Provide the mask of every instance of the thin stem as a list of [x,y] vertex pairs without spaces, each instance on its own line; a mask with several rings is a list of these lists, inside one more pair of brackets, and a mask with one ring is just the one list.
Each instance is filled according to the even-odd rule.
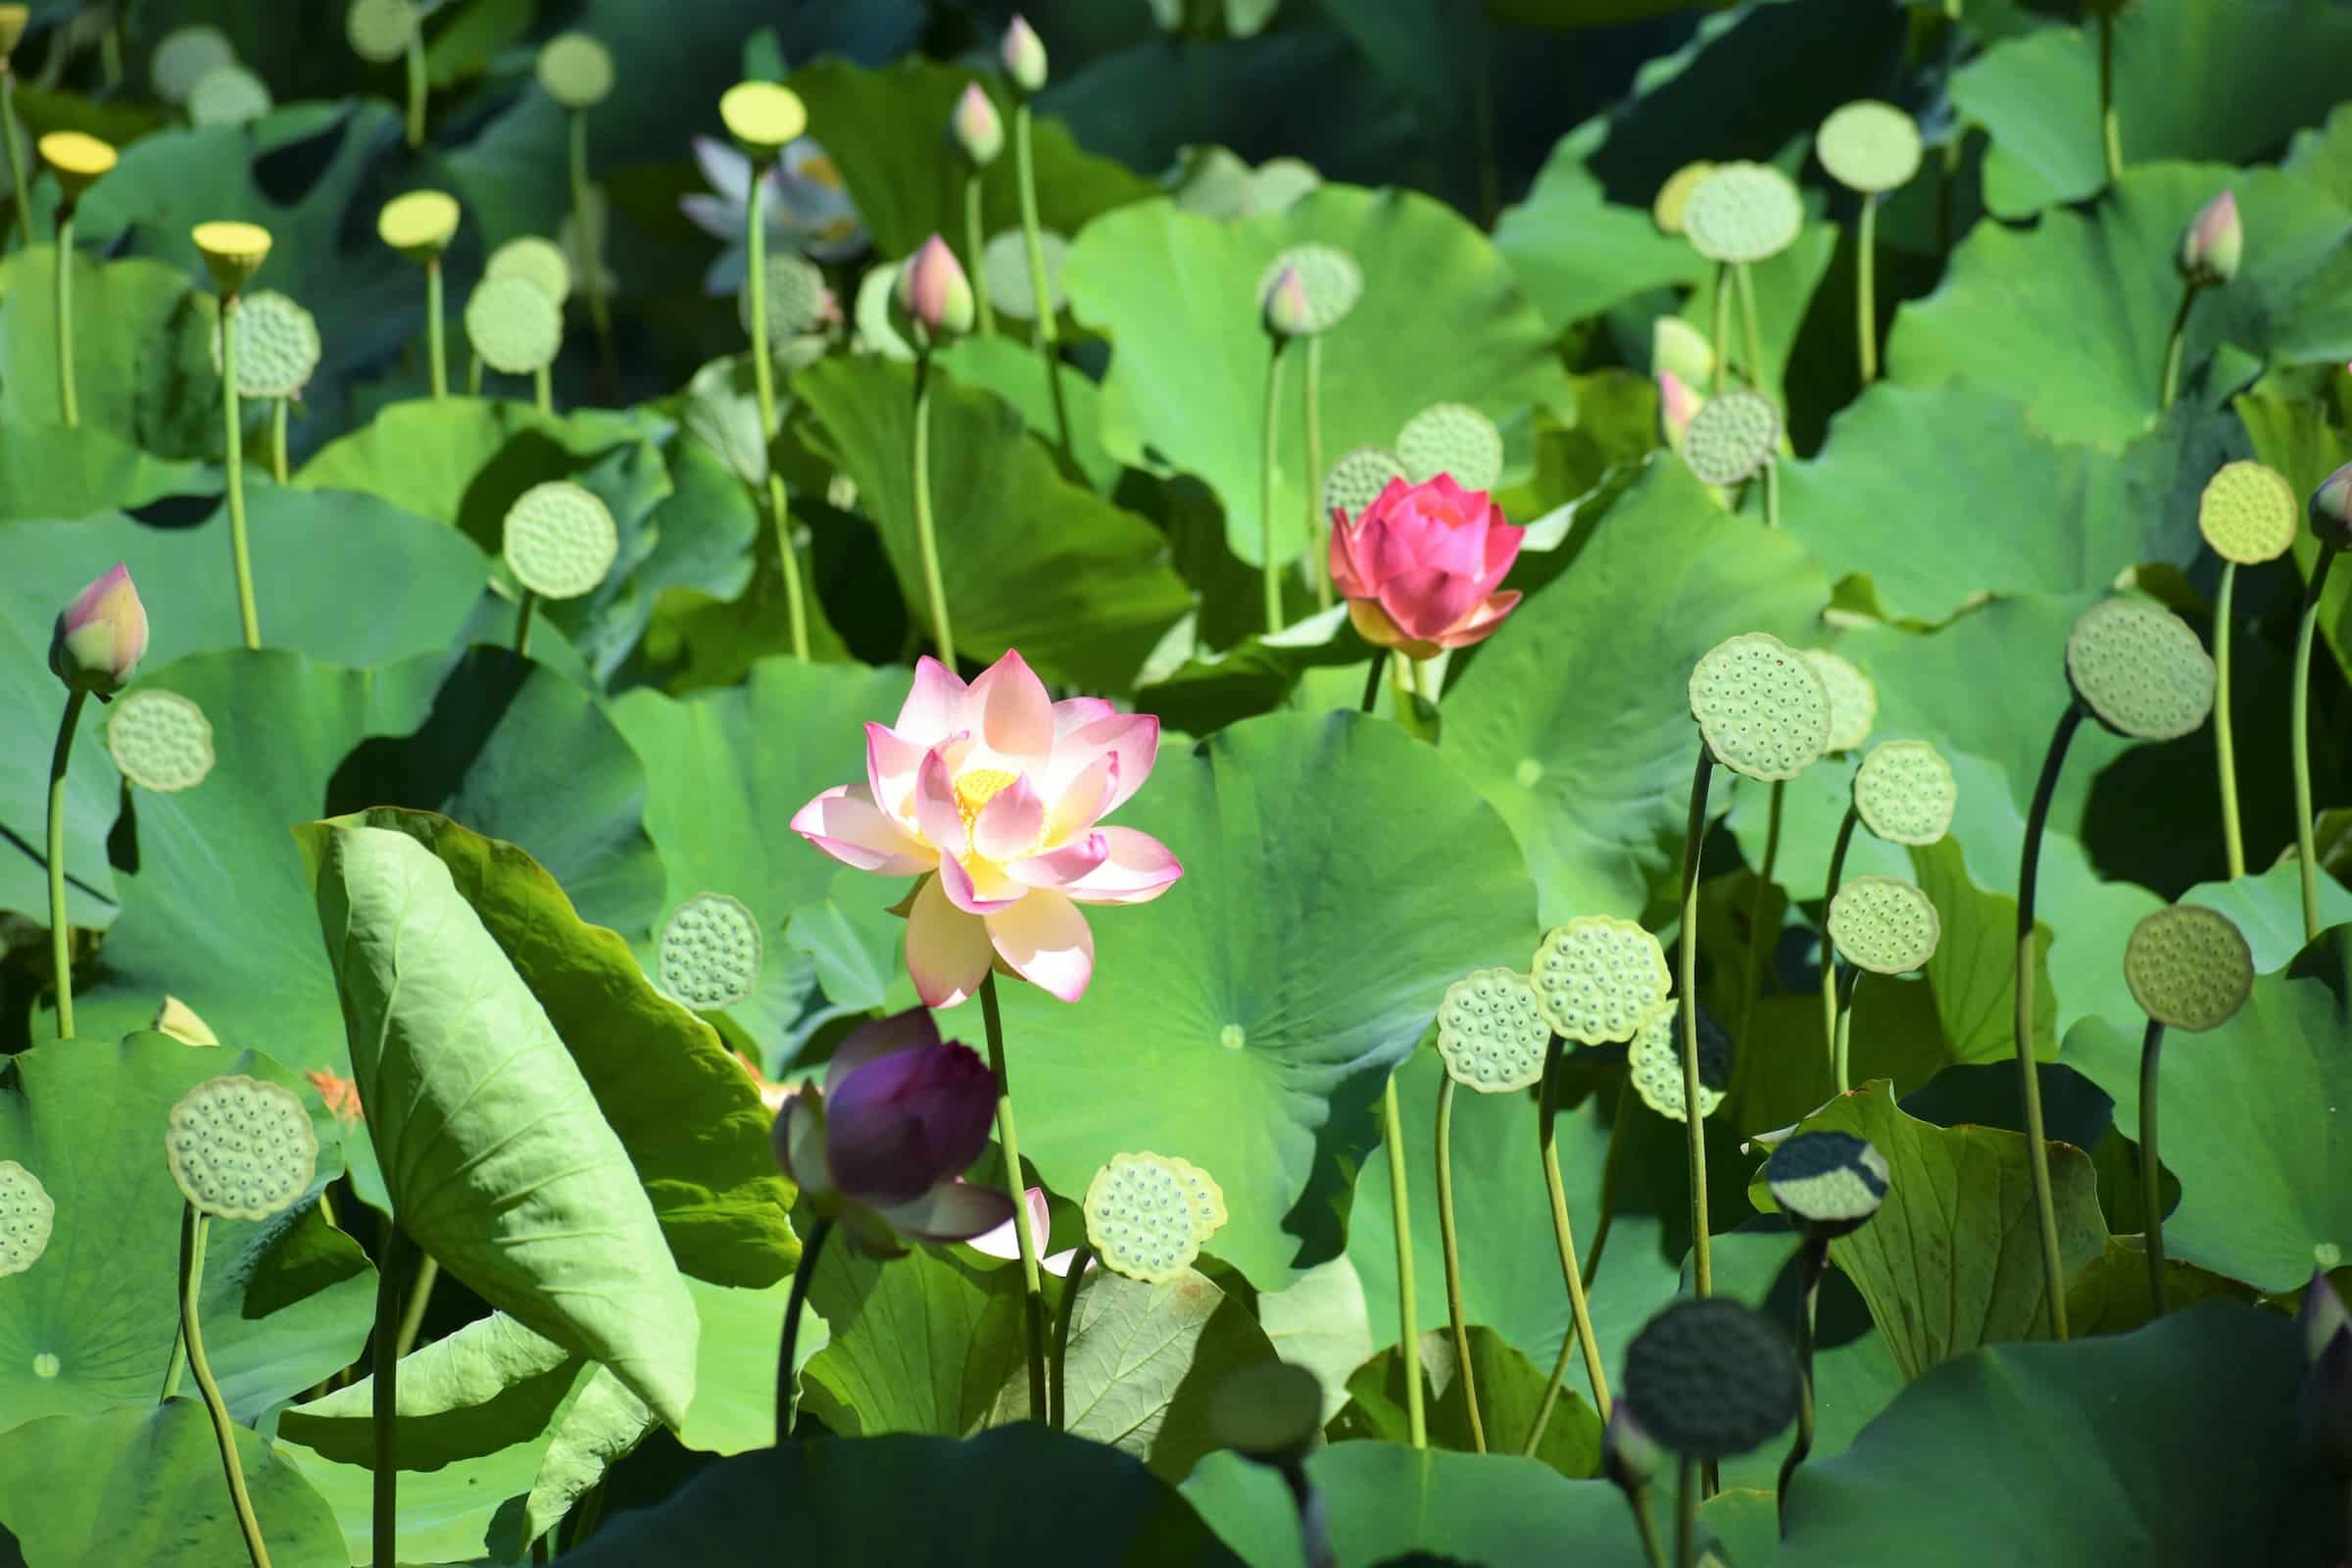
[[1405,1386],[1407,1421],[1410,1444],[1416,1450],[1428,1446],[1415,1310],[1416,1297],[1412,1231],[1410,1223],[1407,1170],[1396,1075],[1392,1072],[1384,1087],[1383,1137],[1387,1150],[1398,1276],[1399,1348]]
[[442,272],[439,257],[426,260],[428,362],[431,397],[437,403],[447,397],[447,381]]
[[518,657],[528,657],[530,633],[537,600],[535,593],[525,587],[518,609],[514,644],[514,651]]
[[420,148],[424,140],[427,78],[426,64],[420,28],[412,26],[406,49],[406,143],[413,150]]
[[2034,1043],[2034,1003],[2035,984],[2033,947],[2035,892],[2040,843],[2066,752],[2084,712],[2079,702],[2070,699],[2050,741],[2026,822],[2018,893],[2014,1034],[2024,1106],[2032,1182],[2036,1207],[2046,1294],[2049,1298],[2053,1338],[2063,1342],[2068,1336],[2063,1260],[2058,1238]]
[[534,400],[538,412],[552,417],[555,412],[552,394],[552,373],[549,366],[541,365],[534,370]]
[[1260,486],[1262,579],[1265,631],[1270,634],[1280,631],[1284,625],[1280,578],[1282,568],[1275,552],[1275,502],[1277,494],[1280,386],[1287,337],[1273,335],[1266,375],[1261,447],[1261,482]]
[[1710,395],[1720,395],[1724,389],[1729,356],[1730,313],[1729,280],[1730,263],[1717,263],[1713,278],[1713,336],[1714,364]]
[[416,1344],[439,1272],[438,1260],[429,1254],[420,1253],[420,1261],[404,1307],[394,1346],[394,1356],[396,1360],[407,1356]]
[[1306,548],[1309,559],[1309,577],[1314,582],[1318,611],[1329,610],[1334,605],[1334,588],[1329,573],[1328,517],[1321,513],[1320,499],[1324,473],[1320,417],[1320,335],[1307,337],[1303,358],[1303,407],[1306,443]]
[[250,562],[242,466],[242,426],[237,365],[239,301],[233,294],[220,301],[220,325],[222,346],[225,463],[233,571],[244,646],[251,651],[262,647]]
[[[1092,1247],[1082,1241],[1073,1252],[1054,1331],[1051,1379],[1051,1423],[1055,1431],[1067,1430],[1067,1396],[1066,1365],[1069,1343],[1073,1334],[1082,1281],[1093,1260]],[[1025,1200],[1021,1220],[1027,1221]]]
[[774,1444],[780,1450],[791,1438],[797,1390],[797,1343],[815,1267],[835,1222],[829,1217],[821,1216],[816,1219],[804,1244],[789,1295],[781,1334],[776,1376]]
[[[796,659],[806,663],[810,657],[807,612],[791,528],[787,494],[781,475],[774,472],[768,447],[777,434],[772,360],[767,325],[764,198],[769,172],[764,163],[753,164],[747,234],[751,311],[751,346],[764,458],[768,466],[767,492],[786,593],[786,605],[792,649]],[[927,507],[927,494],[919,492],[920,504]]]
[[271,473],[274,482],[282,488],[289,483],[289,454],[288,431],[290,398],[280,397],[273,401],[270,422],[271,434]]
[[[592,323],[598,335],[601,356],[607,379],[617,389],[618,373],[608,303],[604,291],[601,233],[593,212],[588,168],[588,142],[586,111],[576,109],[569,111],[569,176],[575,232],[579,246],[578,270],[583,275]],[[763,280],[762,270],[755,259],[752,278]],[[760,222],[756,195],[752,209],[754,224]],[[754,192],[763,171],[754,167]]]
[[1682,885],[1681,927],[1678,938],[1679,1004],[1686,1108],[1685,1124],[1690,1193],[1691,1253],[1694,1293],[1700,1299],[1712,1295],[1703,1120],[1695,1111],[1700,1103],[1695,985],[1697,906],[1702,845],[1713,756],[1702,739],[1697,758],[1688,815]]
[[1616,1194],[1624,1143],[1623,1129],[1632,1120],[1625,1096],[1630,1090],[1630,1081],[1620,1084],[1617,1100],[1612,1111],[1599,1193],[1599,1219],[1583,1266],[1588,1288],[1597,1279],[1597,1272],[1613,1223]]
[[1460,1278],[1458,1236],[1455,1223],[1451,1167],[1451,1129],[1456,1081],[1447,1073],[1441,1085],[1436,1108],[1435,1152],[1438,1210],[1450,1327],[1457,1360],[1457,1374],[1465,1400],[1474,1452],[1484,1454],[1488,1447],[1480,1411]]
[[1765,368],[1760,327],[1750,268],[1746,263],[1735,265],[1734,272],[1740,303],[1748,383],[1753,390],[1771,397],[1770,380]]
[[1777,529],[1780,524],[1780,492],[1777,457],[1768,455],[1763,464],[1764,524],[1767,529]]
[[1035,308],[1034,328],[1037,346],[1044,362],[1059,446],[1065,455],[1073,452],[1070,421],[1060,377],[1056,322],[1044,256],[1032,147],[1031,110],[1025,100],[1014,106],[1013,123],[1016,175],[1023,238]]
[[1338,1558],[1330,1543],[1327,1504],[1307,1477],[1301,1460],[1294,1458],[1281,1465],[1281,1473],[1292,1496],[1300,1527],[1302,1562],[1305,1568],[1337,1568]]
[[477,398],[482,395],[484,380],[484,363],[479,354],[475,353],[469,356],[467,374],[467,397]]
[[72,305],[73,236],[74,209],[61,203],[56,218],[55,291],[56,336],[60,401],[64,423],[70,428],[78,426],[78,415],[75,383]]
[[1633,1515],[1648,1568],[1665,1568],[1664,1550],[1648,1502],[1648,1490],[1645,1485],[1627,1488],[1625,1494],[1630,1510]]
[[2145,1216],[2145,1250],[2149,1273],[2151,1314],[2161,1317],[2167,1309],[2162,1230],[2161,1168],[2158,1152],[2158,1117],[2159,1064],[2165,1025],[2152,1017],[2144,1030],[2140,1068],[2140,1125],[2139,1155],[2142,1202]]
[[1564,1386],[1568,1369],[1582,1340],[1573,1330],[1565,1336],[1520,1451],[1522,1457],[1532,1457],[1536,1454]]
[[15,78],[13,71],[6,63],[0,63],[0,136],[4,136],[14,194],[14,214],[19,239],[27,249],[33,241],[33,210],[30,203],[28,170],[13,105]]
[[87,691],[77,686],[70,691],[53,751],[48,791],[46,855],[48,881],[51,948],[59,1040],[75,1037],[71,972],[72,941],[66,899],[65,832],[65,796],[71,753]]
[[382,1245],[377,1261],[378,1279],[373,1336],[371,1529],[373,1568],[398,1568],[398,1446],[397,1414],[399,1357],[391,1352],[402,1301],[399,1290],[401,1236],[396,1223],[387,1219],[382,1228]]
[[1813,1367],[1819,1287],[1827,1257],[1828,1240],[1808,1229],[1800,1253],[1800,1298],[1793,1345],[1801,1380],[1796,1435],[1779,1472],[1777,1494],[1781,1535],[1786,1538],[1788,1527],[1787,1498],[1790,1480],[1813,1446],[1815,1424],[1815,1398]]
[[2198,281],[2192,279],[2184,283],[2182,294],[2170,332],[2160,387],[2160,411],[2168,411],[2176,403],[2180,370],[2182,362],[2185,326],[2200,286]]
[[998,1089],[997,1121],[1007,1185],[1015,1205],[1015,1235],[1023,1272],[1025,1335],[1028,1360],[1030,1410],[1034,1418],[1048,1411],[1044,1299],[1036,1242],[1027,1220],[1026,1186],[1019,1155],[1004,1043],[1003,1023],[993,968],[983,979],[980,993],[991,1066]]
[[1361,712],[1370,713],[1376,710],[1381,680],[1389,659],[1390,651],[1387,647],[1376,647],[1372,654],[1361,703]]
[[253,1568],[270,1568],[270,1559],[253,1508],[234,1441],[235,1428],[209,1366],[201,1335],[199,1306],[209,1218],[191,1203],[185,1205],[180,1279],[180,1324],[189,1363],[214,1427],[231,1500]]
[[[1740,1036],[1745,1044],[1760,987],[1759,967],[1763,954],[1777,944],[1777,928],[1768,940],[1763,928],[1781,842],[1785,808],[1785,781],[1774,780],[1769,791],[1766,843],[1749,903],[1748,915],[1748,944],[1741,986],[1742,1011]],[[1771,971],[1765,967],[1764,976],[1769,977]]]
[[1857,266],[1857,321],[1861,382],[1866,387],[1878,377],[1878,363],[1875,295],[1875,235],[1878,199],[1876,193],[1865,193],[1862,201],[1859,221]]
[[2114,101],[2114,17],[2103,13],[2099,20],[2099,93],[2102,138],[2107,177],[2111,184],[2121,179],[2124,167],[2119,118]]
[[[1556,1118],[1558,1111],[1558,1075],[1565,1042],[1555,1034],[1548,1044],[1539,1098],[1539,1144],[1555,1243],[1571,1311],[1574,1338],[1581,1347],[1595,1409],[1604,1423],[1611,1411],[1611,1396],[1591,1316],[1585,1283],[1578,1260],[1556,1150]],[[1555,1364],[1555,1377],[1521,1452],[1533,1455],[1548,1418],[1548,1404],[1556,1396],[1559,1374],[1564,1371],[1564,1346],[1562,1361]]]
[[986,284],[983,267],[984,243],[982,213],[982,178],[978,170],[966,173],[963,196],[967,270],[973,283],[978,315],[978,326],[981,337],[996,336],[996,316],[991,294]]
[[926,348],[918,352],[915,364],[911,475],[917,540],[932,626],[940,661],[952,673],[956,667],[952,629],[934,531],[928,472],[931,356]]
[[2216,673],[2214,720],[2223,830],[2229,878],[2235,881],[2246,873],[2235,767],[2231,704],[2232,603],[2237,562],[2230,561],[2224,564],[2219,586],[2213,633]]
[[1834,1067],[1837,1051],[1838,1010],[1836,953],[1827,930],[1827,912],[1841,885],[1843,867],[1854,831],[1859,822],[1859,812],[1849,804],[1836,837],[1827,874],[1823,899],[1823,930],[1821,938],[1821,993],[1824,1027],[1824,1049]]
[[1695,1547],[1698,1488],[1695,1461],[1688,1457],[1680,1459],[1679,1472],[1676,1545],[1676,1561],[1679,1568],[1695,1568]]
[[1837,983],[1836,997],[1838,1007],[1833,1050],[1833,1079],[1837,1093],[1842,1096],[1850,1091],[1850,1040],[1853,997],[1862,971],[1847,965]]
[[2309,693],[2312,653],[2326,581],[2338,552],[2324,546],[2308,583],[2298,629],[2292,676],[2290,722],[2291,766],[2297,821],[2298,859],[2306,943],[2316,940],[2320,931],[2319,871],[2309,751]]

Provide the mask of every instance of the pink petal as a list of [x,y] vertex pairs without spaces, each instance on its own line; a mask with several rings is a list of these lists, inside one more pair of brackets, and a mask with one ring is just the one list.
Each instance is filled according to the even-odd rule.
[[954,1006],[974,995],[991,966],[992,951],[989,931],[983,919],[954,907],[941,886],[939,876],[925,880],[910,909],[906,940],[906,955],[909,975],[926,1006],[936,1007]]
[[927,1010],[917,1007],[857,1026],[839,1043],[828,1064],[823,1091],[831,1095],[845,1076],[870,1060],[905,1050],[939,1046],[942,1042],[936,1023]]
[[960,853],[967,848],[968,841],[946,759],[935,749],[925,754],[917,769],[913,801],[913,812],[916,825],[925,840],[942,855]]
[[1483,586],[1490,592],[1500,582],[1518,557],[1526,530],[1503,522],[1498,507],[1494,513],[1487,536],[1480,579]]
[[1095,831],[1061,848],[1005,863],[1004,870],[1009,879],[1030,888],[1064,888],[1103,864],[1109,854],[1109,842],[1105,831]]
[[921,1241],[940,1243],[967,1240],[1009,1222],[1016,1211],[1012,1200],[1003,1192],[957,1180],[944,1182],[913,1201],[874,1211],[898,1232]]
[[1081,697],[1055,702],[1053,706],[1056,737],[1064,736],[1079,727],[1098,719],[1112,716],[1118,711],[1107,699]]
[[1045,685],[1015,649],[1009,651],[972,682],[964,698],[965,724],[988,750],[1018,764],[1020,770],[1042,770],[1054,750],[1055,722],[1053,705]]
[[1118,783],[1119,763],[1116,753],[1104,752],[1097,756],[1063,788],[1047,815],[1042,842],[1050,846],[1060,846],[1085,833],[1109,808]]
[[[1159,737],[1159,720],[1155,714],[1118,714],[1082,727],[1060,742],[1054,760],[1056,771],[1067,764],[1072,770],[1066,776],[1075,778],[1077,770],[1104,754],[1115,758],[1117,766],[1109,797],[1097,815],[1105,814],[1134,795],[1148,778],[1155,762]],[[1049,775],[1049,792],[1053,792],[1053,778]]]
[[904,739],[923,747],[934,746],[962,725],[960,717],[968,688],[962,679],[927,654],[917,660],[912,686],[893,727]]
[[1070,899],[1087,904],[1139,904],[1154,900],[1183,875],[1183,867],[1171,851],[1151,835],[1131,828],[1111,826],[1101,830],[1109,854],[1100,866],[1060,890]]
[[1350,621],[1359,634],[1368,642],[1379,647],[1403,650],[1411,657],[1429,658],[1436,650],[1434,643],[1419,643],[1394,621],[1375,598],[1348,598],[1347,602]]
[[832,1185],[824,1157],[824,1128],[821,1110],[813,1108],[807,1091],[797,1091],[786,1098],[770,1134],[773,1148],[783,1172],[807,1195],[814,1199],[832,1192]]
[[856,868],[892,876],[913,875],[932,868],[937,856],[910,836],[875,805],[865,786],[848,785],[827,790],[802,808],[789,825],[829,857]]
[[1090,982],[1094,961],[1094,946],[1090,929],[1081,910],[1063,893],[1041,889],[1032,892],[1013,905],[986,916],[985,923],[997,954],[1019,975],[1064,1002],[1078,1002]]
[[1352,542],[1357,530],[1342,508],[1334,507],[1331,514],[1332,523],[1330,542],[1329,564],[1335,587],[1345,598],[1368,597],[1370,590],[1353,553]]
[[925,747],[910,741],[883,725],[870,721],[865,725],[868,785],[872,800],[903,828],[911,833],[920,829],[912,808],[916,777],[925,754]]
[[976,855],[1002,864],[1031,855],[1040,844],[1046,818],[1045,804],[1023,773],[990,799],[973,819],[971,843]]
[[1493,595],[1474,608],[1470,614],[1454,627],[1435,639],[1440,647],[1449,649],[1470,646],[1490,636],[1519,602],[1522,596],[1519,590],[1506,590]]
[[[1018,1241],[1014,1233],[1012,1219],[1008,1219],[1001,1225],[971,1239],[968,1245],[983,1254],[1006,1260],[1016,1259],[1019,1255]],[[1047,1244],[1050,1230],[1050,1208],[1045,1191],[1038,1186],[1026,1189],[1026,1202],[1032,1246],[1041,1252]]]
[[1476,577],[1429,568],[1418,568],[1397,574],[1382,584],[1378,602],[1396,623],[1415,639],[1434,639],[1469,614],[1481,595]]
[[[958,857],[944,853],[940,858],[938,882],[950,905],[970,915],[987,915],[1008,907],[1023,898],[1026,889],[990,869],[979,881]],[[989,866],[987,861],[976,861],[984,867]]]

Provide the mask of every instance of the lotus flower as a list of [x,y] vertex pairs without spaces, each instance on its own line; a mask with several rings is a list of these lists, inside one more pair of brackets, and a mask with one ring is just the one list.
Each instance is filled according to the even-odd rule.
[[1519,591],[1497,589],[1518,554],[1525,529],[1509,525],[1485,491],[1463,491],[1448,474],[1413,486],[1395,478],[1353,522],[1334,508],[1329,565],[1335,586],[1347,597],[1350,618],[1365,640],[1420,660],[1485,640],[1519,602]]
[[996,961],[1063,1001],[1077,1002],[1092,979],[1094,942],[1080,904],[1138,904],[1157,898],[1183,873],[1175,856],[1145,832],[1096,824],[1140,789],[1156,760],[1158,719],[1118,712],[1102,699],[1075,698],[1056,703],[1015,650],[968,684],[928,656],[918,662],[913,686],[893,726],[867,723],[867,782],[830,788],[799,810],[790,825],[819,849],[845,864],[890,876],[922,876],[907,904],[906,961],[919,995],[932,1007],[953,1005],[972,996]]
[[899,303],[931,338],[969,332],[974,321],[975,300],[970,280],[941,235],[933,233],[901,270],[897,281]]
[[1023,17],[1016,14],[1010,20],[1001,41],[1000,52],[1001,61],[1007,74],[1023,93],[1033,94],[1043,89],[1048,77],[1048,56],[1041,38]]
[[967,83],[951,117],[951,135],[956,146],[975,169],[992,165],[1002,152],[1004,141],[1003,122],[993,102],[977,80]]
[[55,618],[49,654],[50,668],[71,689],[93,693],[107,701],[128,683],[149,643],[149,627],[143,605],[125,566],[119,563],[83,589]]
[[860,1027],[843,1041],[830,1062],[822,1089],[803,1088],[786,1098],[771,1139],[780,1163],[817,1212],[843,1221],[854,1247],[869,1255],[891,1257],[905,1250],[900,1238],[936,1242],[966,1240],[1007,1223],[1014,1212],[1011,1199],[1002,1192],[965,1183],[959,1175],[987,1147],[997,1095],[995,1075],[968,1046],[942,1040],[930,1015],[918,1007]]
[[[865,248],[869,236],[832,160],[815,140],[804,136],[787,145],[769,175],[762,206],[769,244],[798,249],[821,263],[848,260]],[[680,198],[680,209],[696,225],[728,245],[705,275],[704,292],[721,297],[739,291],[749,273],[747,234],[752,163],[741,151],[718,139],[697,136],[693,144],[696,159],[716,194],[691,194]]]
[[[1077,1251],[1075,1248],[1049,1254],[1050,1207],[1045,1189],[1031,1186],[1026,1191],[1026,1204],[1030,1234],[1041,1269],[1057,1277],[1066,1277]],[[1017,1260],[1020,1255],[1012,1219],[1008,1217],[1004,1222],[985,1233],[971,1238],[968,1245],[983,1254],[1006,1260]]]

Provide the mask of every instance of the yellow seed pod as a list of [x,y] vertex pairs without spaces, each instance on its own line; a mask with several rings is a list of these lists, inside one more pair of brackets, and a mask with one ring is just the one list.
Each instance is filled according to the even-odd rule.
[[427,264],[436,260],[449,244],[459,224],[461,214],[456,198],[437,190],[418,190],[395,198],[380,211],[377,229],[383,242],[415,261]]
[[115,148],[94,136],[78,131],[66,130],[47,133],[38,138],[37,149],[41,158],[54,171],[68,204],[74,202],[98,179],[115,168],[119,158]]
[[224,298],[238,294],[260,269],[272,244],[271,234],[263,226],[243,221],[218,220],[197,224],[191,234],[220,293]]
[[719,113],[727,130],[746,150],[756,155],[771,156],[807,130],[808,115],[802,100],[788,88],[772,82],[746,81],[729,88],[720,98]]

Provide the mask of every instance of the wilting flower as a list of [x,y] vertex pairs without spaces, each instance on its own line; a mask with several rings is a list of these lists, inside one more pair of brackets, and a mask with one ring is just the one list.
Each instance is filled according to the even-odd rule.
[[963,155],[975,168],[984,168],[994,163],[1002,152],[1004,140],[1003,121],[992,101],[977,80],[967,83],[951,117],[951,135]]
[[961,1043],[942,1042],[931,1016],[920,1007],[861,1026],[840,1043],[821,1088],[804,1087],[786,1098],[771,1139],[780,1163],[816,1212],[842,1221],[856,1249],[885,1258],[903,1252],[902,1237],[934,1242],[966,1240],[1009,1221],[1013,1200],[1002,1192],[965,1183],[959,1176],[986,1149],[997,1096],[995,1076],[976,1054]]
[[900,306],[933,338],[969,332],[974,322],[975,301],[970,281],[952,250],[938,233],[933,233],[901,270],[896,282]]
[[[832,160],[815,140],[804,136],[788,144],[768,176],[762,205],[768,244],[797,249],[821,262],[843,261],[865,249],[869,236]],[[705,275],[704,292],[722,297],[740,289],[750,270],[747,232],[752,163],[743,152],[718,139],[697,136],[693,143],[696,158],[715,194],[690,194],[680,198],[680,210],[702,229],[728,244]]]
[[1159,721],[1152,715],[1122,714],[1101,698],[1054,701],[1015,650],[968,684],[928,656],[918,661],[913,687],[894,725],[866,724],[867,781],[828,789],[799,810],[790,825],[818,848],[845,864],[890,876],[923,876],[907,904],[906,961],[917,991],[931,1006],[953,1005],[972,996],[995,960],[1064,1001],[1077,1002],[1092,978],[1094,942],[1080,904],[1140,904],[1160,896],[1183,872],[1174,855],[1147,833],[1096,824],[1140,789],[1156,760]]
[[1704,400],[1671,369],[1661,369],[1656,373],[1662,430],[1669,449],[1679,450],[1684,435]]
[[1366,640],[1419,659],[1479,642],[1491,634],[1521,599],[1519,591],[1497,589],[1518,555],[1525,529],[1507,524],[1485,491],[1463,491],[1446,473],[1415,486],[1395,478],[1353,522],[1334,509],[1329,566],[1336,587],[1347,597],[1351,621]]
[[2225,189],[2198,213],[2183,234],[2178,260],[2181,274],[2193,283],[2226,284],[2236,276],[2242,256],[2243,231],[2233,192]]
[[49,654],[50,668],[70,689],[90,692],[107,701],[128,683],[148,646],[149,630],[145,610],[125,566],[119,563],[83,589],[55,618]]

